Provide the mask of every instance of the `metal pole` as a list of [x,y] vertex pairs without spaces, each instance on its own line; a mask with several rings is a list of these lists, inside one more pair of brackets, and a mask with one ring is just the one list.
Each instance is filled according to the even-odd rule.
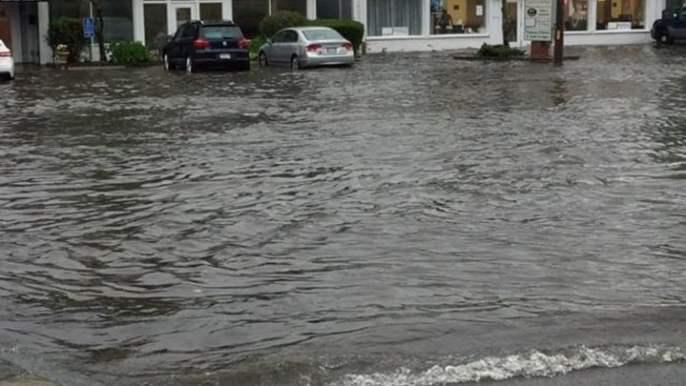
[[[89,54],[91,64],[94,60],[93,54],[94,48],[94,37],[95,36],[91,35],[90,40]],[[91,1],[87,1],[89,2],[89,12],[91,21],[94,21],[93,16],[93,5]]]
[[554,61],[555,65],[563,65],[564,45],[564,0],[557,0],[556,5],[556,21],[555,25],[554,48]]

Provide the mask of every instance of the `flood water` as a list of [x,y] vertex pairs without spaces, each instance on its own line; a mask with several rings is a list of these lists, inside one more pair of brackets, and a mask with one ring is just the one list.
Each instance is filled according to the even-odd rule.
[[249,73],[165,74],[161,68],[97,71],[26,70],[13,83],[0,83],[0,378],[27,372],[66,386],[147,385],[429,386],[482,380],[556,375],[585,368],[680,362],[686,358],[686,140],[686,49],[636,46],[580,50],[581,59],[558,68],[542,64],[457,62],[444,53],[369,56],[353,69],[307,70],[254,69]]

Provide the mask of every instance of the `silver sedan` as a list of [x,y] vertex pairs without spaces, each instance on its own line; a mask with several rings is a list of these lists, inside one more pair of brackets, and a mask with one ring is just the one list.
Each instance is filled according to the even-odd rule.
[[342,66],[351,66],[355,64],[354,49],[352,43],[344,38],[336,31],[327,27],[297,27],[282,29],[270,39],[259,49],[259,63],[263,66],[274,65],[289,66],[293,69],[299,69],[308,67],[337,65]]

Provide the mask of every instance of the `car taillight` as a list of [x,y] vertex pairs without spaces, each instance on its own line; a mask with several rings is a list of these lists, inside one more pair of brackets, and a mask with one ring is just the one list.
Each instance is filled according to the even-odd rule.
[[242,49],[248,49],[250,45],[250,40],[247,39],[243,37],[238,41],[239,48]]
[[353,51],[354,49],[352,44],[350,43],[344,43],[342,46],[345,50],[349,51]]
[[322,49],[322,46],[319,44],[311,44],[307,46],[307,51],[309,52],[316,53],[320,53]]
[[6,51],[8,52],[0,52],[0,57],[11,57],[11,51]]
[[194,48],[201,49],[205,49],[210,48],[211,45],[209,41],[202,39],[197,39],[193,41],[193,44]]

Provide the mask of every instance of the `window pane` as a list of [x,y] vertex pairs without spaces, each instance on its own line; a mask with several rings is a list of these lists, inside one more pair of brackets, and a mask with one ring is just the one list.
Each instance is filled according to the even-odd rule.
[[481,33],[485,32],[485,0],[431,0],[430,4],[431,18],[431,34],[452,34],[475,33]]
[[200,20],[222,20],[223,18],[222,7],[222,3],[200,3]]
[[368,32],[369,36],[396,36],[421,35],[421,24],[423,12],[422,0],[368,0]]
[[301,13],[303,15],[307,15],[307,0],[272,0],[273,11],[293,11]]
[[247,37],[251,38],[259,35],[259,23],[269,12],[269,0],[233,0],[233,10],[234,20],[241,28]]
[[310,41],[317,40],[342,40],[343,38],[339,33],[334,30],[328,29],[315,29],[313,30],[309,30],[303,31],[303,35]]
[[[131,0],[108,0],[98,3],[102,6],[103,22],[103,27],[104,39],[106,43],[124,40],[133,40],[132,5]],[[89,1],[58,0],[54,0],[49,2],[50,12],[50,18],[53,22],[63,17],[70,18],[82,18],[90,16]]]
[[618,30],[645,29],[645,14],[646,4],[645,0],[598,0],[597,5],[597,24],[596,28],[599,30]]
[[317,0],[317,19],[345,19],[347,20],[352,19],[352,0]]
[[587,16],[588,18],[588,9],[587,11],[588,0],[565,0],[565,29],[572,31],[584,31],[588,29]]
[[167,42],[167,4],[144,4],[145,39],[146,46],[151,49],[161,50]]
[[203,38],[212,39],[240,39],[242,36],[241,30],[235,26],[207,26],[202,28],[200,33]]

